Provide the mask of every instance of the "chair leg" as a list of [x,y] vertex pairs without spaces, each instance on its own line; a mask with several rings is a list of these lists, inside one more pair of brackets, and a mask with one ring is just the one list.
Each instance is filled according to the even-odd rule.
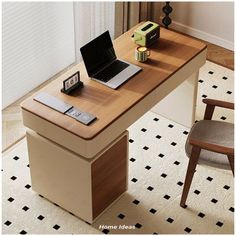
[[191,157],[190,156],[189,161],[186,175],[185,180],[184,186],[181,199],[180,206],[182,207],[186,207],[185,202],[186,204],[186,201],[189,191],[192,181],[193,177],[199,157],[201,149],[201,148],[193,146],[192,148]]
[[234,155],[229,155],[227,156],[230,164],[233,175],[234,175]]
[[211,120],[215,109],[215,106],[208,104],[207,105],[205,110],[204,119],[205,120]]

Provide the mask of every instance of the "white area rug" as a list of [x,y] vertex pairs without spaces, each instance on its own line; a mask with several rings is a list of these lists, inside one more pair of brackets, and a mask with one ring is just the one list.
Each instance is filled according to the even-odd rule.
[[[196,120],[203,119],[205,108],[205,104],[201,102],[203,98],[210,98],[227,101],[234,102],[234,71],[231,70],[208,61],[206,63],[200,70],[199,76],[198,91],[197,103],[196,116]],[[214,114],[213,119],[218,120],[230,122],[234,123],[234,112],[228,109],[216,108]]]
[[[185,127],[168,120],[152,112],[148,112],[129,128],[130,135],[129,174],[129,190],[91,225],[88,224],[40,196],[31,190],[26,139],[21,141],[3,155],[3,167],[2,174],[3,186],[2,209],[2,234],[92,234],[97,233],[130,234],[182,234],[186,233],[199,234],[232,234],[234,230],[234,203],[233,199],[234,187],[232,173],[228,171],[224,171],[198,165],[193,181],[187,202],[188,206],[185,210],[179,206],[188,159],[184,151],[184,146],[188,131]],[[202,100],[202,95],[233,102],[233,72],[208,61],[205,66],[201,69],[199,81],[199,93],[198,100]],[[220,120],[233,121],[233,114],[222,109],[216,112],[215,118]],[[197,119],[203,117],[204,106],[198,101]]]

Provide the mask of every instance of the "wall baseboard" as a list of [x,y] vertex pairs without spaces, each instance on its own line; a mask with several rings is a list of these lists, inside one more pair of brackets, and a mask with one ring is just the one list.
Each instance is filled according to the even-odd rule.
[[[234,43],[232,42],[219,37],[197,29],[172,20],[172,22],[169,28],[172,29],[176,30],[180,32],[184,33],[197,38],[204,40],[222,47],[233,51],[234,49]],[[163,17],[161,15],[160,20],[161,22],[163,18]]]

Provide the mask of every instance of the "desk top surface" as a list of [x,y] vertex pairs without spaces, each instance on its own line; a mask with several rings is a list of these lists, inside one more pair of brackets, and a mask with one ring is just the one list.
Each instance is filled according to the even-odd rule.
[[[22,108],[72,133],[84,139],[92,139],[146,96],[169,78],[182,67],[206,48],[205,44],[199,41],[184,35],[162,28],[160,34],[160,39],[150,47],[151,51],[151,55],[146,63],[140,63],[134,59],[134,51],[137,46],[131,41],[131,36],[134,30],[136,26],[113,41],[114,47],[118,58],[122,59],[139,66],[143,68],[142,71],[115,90],[114,90],[88,78],[86,70],[83,63],[78,64],[49,84],[41,89],[38,93],[43,91],[87,112],[91,113],[97,117],[97,120],[88,126],[82,124],[70,117],[53,110],[33,100],[35,94],[28,98],[21,104]],[[69,95],[59,92],[63,85],[62,81],[72,75],[79,70],[82,82],[84,82],[84,87],[81,91],[76,91]]]

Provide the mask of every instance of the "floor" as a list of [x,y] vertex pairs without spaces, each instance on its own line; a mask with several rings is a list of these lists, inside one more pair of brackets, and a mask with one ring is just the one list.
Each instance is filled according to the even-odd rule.
[[[234,70],[234,51],[229,50],[214,44],[208,42],[197,38],[196,39],[201,41],[207,45],[207,60],[208,60],[220,65],[232,70]],[[194,37],[190,36],[193,38],[196,38]],[[188,34],[187,36],[189,36]]]
[[207,42],[206,41],[202,41],[205,42],[207,45],[208,49],[207,55],[207,59],[213,62],[223,66],[232,70],[234,70],[234,52],[224,48],[218,46]]
[[[233,234],[234,230],[234,179],[231,172],[198,165],[187,201],[188,207],[184,209],[179,206],[188,159],[185,154],[184,148],[185,142],[189,129],[154,113],[149,111],[129,128],[129,164],[128,191],[106,211],[91,225],[84,222],[71,213],[64,210],[55,202],[52,203],[32,190],[30,175],[30,166],[28,160],[27,143],[25,138],[3,154],[2,185],[3,192],[2,201],[2,234],[96,234],[100,233],[109,234]],[[207,61],[200,71],[197,105],[197,117],[202,117],[205,109],[201,101],[203,97],[212,97],[230,101],[234,101],[234,73],[230,70]],[[214,115],[214,119],[232,122],[234,118],[233,111],[225,109],[216,109]]]
[[[72,66],[70,66],[64,70],[56,75],[48,81],[43,84],[22,98],[6,108],[2,111],[2,149],[4,152],[8,148],[15,144],[18,140],[23,138],[25,135],[25,129],[22,122],[21,112],[20,108],[20,104],[23,100],[31,95],[35,92],[40,88],[44,86],[48,83],[50,82],[66,70],[67,70]],[[207,59],[228,68],[233,69],[234,69],[234,52],[231,51],[210,43],[206,42],[208,46],[207,57]]]

